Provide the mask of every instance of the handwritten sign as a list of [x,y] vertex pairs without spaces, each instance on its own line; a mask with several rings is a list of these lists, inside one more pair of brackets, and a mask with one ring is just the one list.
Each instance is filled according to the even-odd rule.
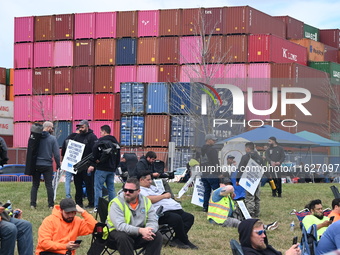
[[73,170],[73,166],[81,160],[85,146],[86,145],[72,140],[69,140],[67,148],[61,165],[61,169],[72,173],[75,174],[77,173]]

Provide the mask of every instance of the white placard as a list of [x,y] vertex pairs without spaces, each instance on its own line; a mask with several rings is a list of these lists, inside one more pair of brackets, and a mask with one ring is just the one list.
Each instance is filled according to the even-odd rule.
[[75,174],[77,173],[73,170],[73,166],[77,163],[82,159],[83,152],[85,147],[85,144],[81,143],[71,140],[69,140],[67,148],[61,165],[61,169],[72,173]]
[[204,187],[200,177],[196,177],[195,182],[193,194],[192,198],[191,203],[201,207],[203,207],[204,197]]
[[249,219],[252,218],[249,213],[249,212],[246,207],[244,202],[240,200],[238,200],[236,201],[242,213],[245,218],[245,219]]
[[251,158],[250,159],[245,169],[240,169],[238,170],[243,171],[239,184],[246,190],[253,195],[254,195],[255,192],[259,184],[263,174],[263,171],[261,166]]
[[165,189],[163,184],[163,180],[161,179],[156,179],[152,180],[154,181],[156,188],[157,186],[158,191],[163,193],[164,191],[165,193]]

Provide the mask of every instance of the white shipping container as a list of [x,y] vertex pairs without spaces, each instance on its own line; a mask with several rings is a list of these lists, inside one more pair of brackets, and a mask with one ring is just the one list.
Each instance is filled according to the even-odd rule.
[[0,135],[13,135],[13,132],[14,128],[13,119],[9,118],[0,118]]
[[5,100],[6,98],[6,85],[2,84],[0,84],[0,100]]
[[13,118],[14,114],[14,106],[13,101],[10,101],[0,100],[0,118]]

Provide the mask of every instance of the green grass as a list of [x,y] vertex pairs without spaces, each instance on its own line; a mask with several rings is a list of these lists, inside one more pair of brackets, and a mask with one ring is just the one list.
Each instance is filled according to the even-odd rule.
[[[318,198],[322,200],[324,208],[331,207],[331,203],[333,196],[330,187],[332,184],[319,183],[321,184],[283,184],[283,198],[275,198],[271,197],[271,191],[268,185],[261,188],[261,218],[266,224],[276,220],[279,220],[279,228],[268,233],[269,243],[279,250],[284,251],[291,246],[292,239],[296,234],[300,239],[301,234],[296,216],[289,214],[292,209],[301,210],[310,200]],[[229,243],[230,239],[238,239],[237,229],[233,228],[224,228],[209,224],[206,219],[206,213],[202,212],[201,208],[191,204],[191,197],[185,194],[181,199],[184,210],[195,214],[195,223],[189,233],[189,239],[201,248],[197,251],[193,250],[189,251],[168,247],[162,249],[162,254],[170,254],[179,255],[185,252],[187,255],[200,254],[219,255],[231,254]],[[19,208],[23,210],[23,218],[30,221],[33,225],[34,239],[34,246],[36,246],[38,229],[43,219],[51,213],[47,205],[46,190],[42,182],[38,193],[37,210],[30,210],[30,195],[31,183],[0,182],[0,201],[5,202],[10,199],[14,208]],[[90,236],[80,237],[83,241],[80,248],[76,251],[78,255],[85,255],[90,245],[91,240]],[[64,196],[64,185],[60,182],[56,202],[59,202]],[[171,183],[174,192],[177,193],[183,184]],[[296,227],[294,232],[289,232],[289,225],[294,219]],[[119,189],[122,185],[118,184],[115,189]],[[74,194],[74,185],[72,184],[72,194]],[[85,206],[88,203],[84,202]]]

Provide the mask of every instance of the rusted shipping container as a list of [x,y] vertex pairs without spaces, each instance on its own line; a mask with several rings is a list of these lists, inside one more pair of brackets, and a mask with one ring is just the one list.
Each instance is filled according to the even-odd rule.
[[182,10],[180,9],[164,9],[160,10],[160,18],[159,35],[162,36],[177,36],[181,34],[182,14]]
[[180,69],[178,65],[161,65],[159,66],[158,77],[158,82],[175,82],[179,81],[180,77]]
[[0,66],[0,84],[4,84],[5,86],[6,82],[6,68],[1,68]]
[[23,69],[21,70],[15,70],[14,73],[15,78],[14,91],[14,95],[32,95],[33,79],[32,69]]
[[44,67],[53,67],[54,63],[54,41],[49,41],[47,42],[38,42],[34,43],[34,66],[35,68]]
[[120,95],[118,94],[96,94],[94,97],[94,120],[116,120],[120,119]]
[[301,46],[289,41],[274,35],[266,35],[261,34],[257,35],[249,35],[248,40],[248,62],[265,62],[288,63],[298,63],[303,65],[307,65],[307,51],[305,47]]
[[96,66],[95,69],[95,74],[94,89],[94,93],[113,93],[114,91],[114,86],[115,80],[114,78],[115,70],[113,66]]
[[224,50],[221,54],[225,53],[224,54],[224,58],[225,60],[221,62],[230,63],[244,63],[248,62],[248,36],[246,35],[229,35],[231,36],[222,37],[225,38]]
[[115,38],[116,36],[116,31],[117,13],[115,12],[98,12],[94,15],[96,15],[96,38]]
[[36,42],[43,41],[49,41],[54,40],[54,33],[55,21],[54,16],[50,15],[46,16],[35,16],[35,20],[34,37]]
[[138,38],[137,43],[137,64],[158,64],[159,47],[158,46],[158,38],[156,37],[148,37],[146,38]]
[[340,47],[340,29],[320,29],[320,42],[339,49]]
[[289,39],[302,39],[304,36],[304,23],[301,21],[296,19],[289,16],[274,16],[273,18],[283,21],[285,23],[286,31],[286,38]]
[[117,37],[137,37],[138,35],[138,12],[136,11],[120,11],[118,12],[117,13]]
[[94,67],[78,67],[74,68],[74,76],[73,89],[73,93],[93,93],[94,77]]
[[15,17],[14,20],[14,41],[15,43],[20,42],[33,42],[34,40],[34,17],[32,16],[28,16],[30,17]]
[[219,7],[215,8],[202,8],[201,12],[202,18],[202,22],[200,23],[205,25],[200,29],[204,31],[202,31],[201,34],[211,35],[212,34],[222,34],[224,30],[223,27],[225,25],[223,22],[223,9],[222,7]]
[[278,36],[282,38],[286,38],[285,22],[276,19],[271,16],[253,8],[249,6],[241,6],[239,7],[224,7],[224,15],[225,32],[222,34],[273,34]]
[[202,14],[202,9],[200,8],[193,8],[189,9],[183,9],[182,12],[182,24],[181,29],[182,35],[197,35],[201,34],[201,27],[200,25],[202,21],[202,17],[201,12]]
[[324,44],[307,38],[302,38],[304,39],[294,40],[289,40],[295,43],[305,47],[307,49],[307,53],[308,61],[324,61],[324,53],[325,49]]
[[115,65],[116,45],[116,40],[114,39],[97,39],[95,45],[95,65]]
[[95,62],[94,61],[95,59],[94,54],[95,56],[94,45],[94,40],[77,40],[75,41],[74,54],[74,66],[93,66]]
[[57,94],[69,94],[73,93],[73,68],[55,68],[54,71],[54,93]]
[[179,62],[179,37],[159,37],[158,39],[159,57],[159,61],[157,61],[161,64],[178,64]]
[[95,13],[76,13],[75,16],[75,23],[74,32],[75,34],[74,38],[77,39],[86,39],[95,38],[95,27],[96,29],[95,20]]
[[33,58],[33,50],[34,48],[33,43],[18,43],[14,45],[14,68],[33,68],[33,63],[34,65]]
[[144,146],[150,147],[155,146],[163,147],[167,147],[169,142],[170,136],[170,116],[164,115],[148,115],[145,117],[144,140]]
[[138,11],[138,37],[153,36],[159,36],[159,10],[149,10],[145,11]]
[[54,70],[50,68],[35,68],[33,74],[33,94],[36,95],[46,95],[53,94],[53,83],[54,79],[53,78]]
[[74,14],[60,14],[54,16],[55,22],[55,34],[54,39],[57,40],[73,40],[74,38]]
[[324,61],[328,61],[337,63],[339,59],[338,56],[338,49],[330,46],[326,44],[324,46],[325,49],[324,54]]

